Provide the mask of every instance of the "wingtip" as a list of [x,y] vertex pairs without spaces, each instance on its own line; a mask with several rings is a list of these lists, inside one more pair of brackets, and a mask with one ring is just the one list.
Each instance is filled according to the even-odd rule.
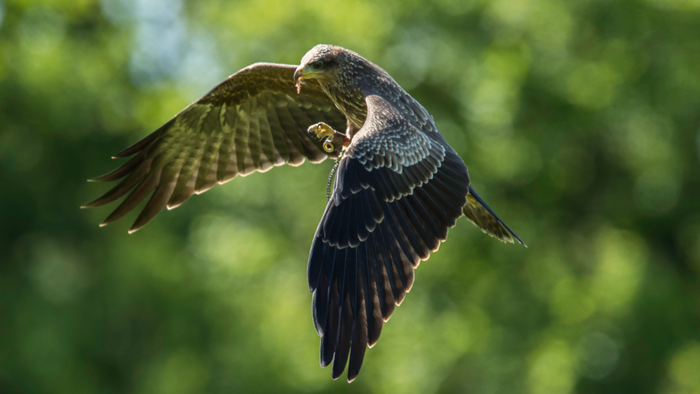
[[526,248],[528,248],[528,246],[524,243],[520,237],[506,226],[506,227],[511,233],[516,240],[522,245]]
[[169,211],[177,208],[181,206],[184,202],[183,200],[182,202],[178,202],[173,204],[167,204],[166,207]]
[[[490,213],[493,217],[497,219],[504,228],[510,233],[513,238],[517,239],[518,242],[527,248],[529,248],[516,233],[498,217],[476,192],[470,184],[469,189],[469,194]],[[487,232],[483,228],[482,231]],[[513,243],[512,238],[510,241]]]
[[141,228],[133,228],[132,226],[132,228],[128,230],[128,234],[132,234],[139,230]]
[[103,222],[99,224],[99,227],[104,227],[108,225],[110,223],[107,223]]

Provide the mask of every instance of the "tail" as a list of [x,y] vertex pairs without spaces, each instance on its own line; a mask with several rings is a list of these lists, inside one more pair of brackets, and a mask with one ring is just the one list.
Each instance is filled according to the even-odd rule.
[[475,191],[470,184],[468,191],[467,198],[467,202],[463,209],[464,214],[468,220],[480,228],[483,232],[504,242],[514,243],[513,237],[526,248],[527,246],[516,233],[507,226],[488,206]]

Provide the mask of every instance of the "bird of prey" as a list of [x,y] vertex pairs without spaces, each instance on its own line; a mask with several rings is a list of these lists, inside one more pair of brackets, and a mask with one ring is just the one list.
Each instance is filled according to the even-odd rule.
[[431,115],[381,68],[350,50],[330,45],[318,45],[305,54],[299,65],[256,63],[235,73],[147,137],[114,156],[131,159],[117,169],[91,181],[102,182],[124,179],[106,194],[83,207],[96,207],[116,200],[131,191],[127,198],[100,224],[107,225],[134,209],[144,198],[153,193],[129,232],[143,228],[163,207],[176,208],[194,194],[202,193],[214,186],[254,172],[264,172],[286,163],[296,167],[307,159],[316,164],[330,157],[338,161],[332,192],[311,244],[307,270],[309,288],[312,293],[313,319],[320,341],[320,361],[322,368],[333,363],[332,376],[336,380],[348,366],[347,380],[352,381],[358,376],[366,350],[378,341],[383,326],[411,288],[414,280],[414,269],[446,240],[448,231],[463,214],[483,231],[502,241],[524,243],[485,203],[472,188],[465,164],[439,132]]

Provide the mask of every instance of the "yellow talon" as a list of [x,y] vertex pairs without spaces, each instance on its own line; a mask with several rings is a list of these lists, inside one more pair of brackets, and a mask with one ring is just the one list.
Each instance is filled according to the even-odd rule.
[[313,134],[319,140],[325,137],[334,137],[334,131],[331,127],[324,123],[317,123],[317,124],[310,126],[308,131]]

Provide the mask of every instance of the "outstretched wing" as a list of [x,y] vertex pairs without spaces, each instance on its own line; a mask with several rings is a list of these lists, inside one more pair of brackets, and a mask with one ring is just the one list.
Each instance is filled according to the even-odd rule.
[[319,142],[310,140],[306,131],[309,125],[323,121],[339,131],[345,128],[346,118],[333,104],[315,81],[306,81],[300,95],[296,93],[293,76],[296,66],[258,63],[245,68],[231,76],[203,97],[186,108],[153,133],[115,156],[115,158],[133,157],[116,170],[92,180],[98,182],[112,181],[124,178],[121,182],[101,197],[83,207],[96,207],[111,202],[131,191],[130,195],[100,225],[106,225],[120,218],[133,209],[151,192],[155,191],[129,232],[139,230],[164,207],[171,209],[180,205],[195,193],[203,193],[218,183],[222,184],[240,175],[244,176],[256,171],[261,172],[286,163],[297,167],[307,159],[315,163],[321,162],[328,157]]
[[314,237],[308,264],[308,282],[313,295],[313,314],[315,326],[321,338],[320,364],[325,367],[333,361],[333,379],[341,375],[349,358],[348,381],[353,380],[359,372],[367,346],[377,342],[383,326],[412,285],[414,277],[413,269],[447,238],[448,227],[453,227],[466,202],[469,182],[466,166],[451,148],[419,130],[391,104],[376,95],[366,98],[368,110],[367,120],[348,148],[339,165],[333,193]]

